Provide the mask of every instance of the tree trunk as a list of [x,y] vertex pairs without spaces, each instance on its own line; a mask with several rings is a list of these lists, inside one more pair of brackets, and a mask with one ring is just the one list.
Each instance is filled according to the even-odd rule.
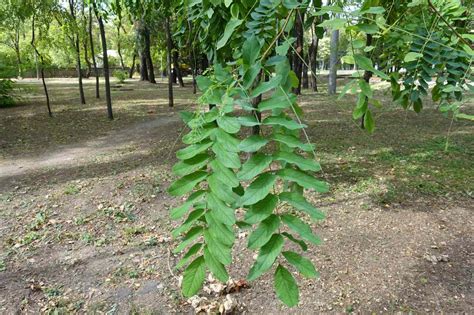
[[339,30],[333,30],[331,34],[330,47],[329,73],[329,81],[328,90],[329,94],[335,94],[336,92],[337,73],[338,53]]
[[209,61],[206,54],[202,54],[201,63],[201,75],[202,73],[203,72],[209,68]]
[[32,20],[32,34],[31,45],[33,48],[35,52],[35,56],[40,58],[41,62],[40,70],[42,82],[43,87],[45,95],[47,108],[49,117],[53,117],[50,105],[50,102],[49,95],[44,75],[44,60],[42,56],[37,49],[35,43],[35,15],[33,15]]
[[165,22],[165,26],[167,45],[167,61],[168,83],[168,89],[169,107],[173,107],[174,103],[173,94],[173,85],[171,72],[172,54],[172,42],[170,26],[169,17],[166,17]]
[[137,53],[134,53],[132,60],[132,64],[129,71],[129,77],[130,79],[133,78],[133,75],[135,71],[136,54]]
[[313,24],[311,28],[312,39],[311,42],[308,53],[310,69],[310,83],[311,89],[315,92],[319,91],[318,90],[317,85],[317,77],[316,73],[317,67],[317,58],[319,39],[315,33],[314,24]]
[[40,78],[40,71],[38,59],[38,55],[35,51],[34,56],[35,63],[36,73],[36,77],[38,81]]
[[[307,62],[304,62],[302,66],[302,87],[303,89],[307,89],[309,88],[309,84],[308,69]],[[303,56],[306,57],[306,55]]]
[[177,79],[179,83],[180,87],[184,87],[184,82],[182,76],[180,67],[179,62],[179,55],[176,49],[173,52],[173,63],[176,76]]
[[188,19],[189,36],[188,43],[188,47],[191,47],[189,56],[189,60],[191,68],[192,80],[193,90],[193,94],[197,93],[196,75],[197,69],[197,65],[195,53],[194,48],[194,44],[192,40],[192,33],[193,35],[192,28],[192,24],[190,20]]
[[144,33],[145,43],[145,50],[146,64],[148,68],[148,78],[151,83],[156,83],[154,72],[154,68],[151,56],[151,49],[150,32],[147,26],[145,25]]
[[[371,71],[369,71],[365,70],[364,73],[363,78],[368,84],[373,74]],[[366,47],[369,47],[372,43],[372,34],[367,34],[366,41]],[[365,129],[365,122],[364,124],[365,117],[365,113],[364,113],[361,118],[361,128],[364,129]],[[365,102],[368,102],[368,97],[365,97]]]
[[[76,69],[78,77],[79,85],[79,89],[81,101],[81,104],[86,104],[86,102],[83,88],[82,75],[81,66],[80,53],[79,38],[79,34],[76,32],[77,33],[73,35],[73,40],[76,53]],[[72,17],[73,21],[76,21],[75,14],[74,4],[74,0],[69,0],[69,5],[71,17]]]
[[302,56],[303,58],[304,40],[304,11],[300,10],[297,13],[295,20],[295,24],[294,29],[295,27],[296,42],[295,49],[296,51],[293,57],[293,69],[298,79],[298,86],[295,88],[293,88],[293,92],[298,95],[302,94],[301,93],[301,89],[302,67],[303,63]]
[[95,76],[96,80],[96,98],[100,98],[99,74],[99,72],[97,66],[95,55],[93,38],[92,27],[92,10],[89,6],[89,30],[88,28],[89,35],[91,54],[92,62]]
[[19,79],[23,78],[22,77],[22,64],[20,48],[20,31],[19,26],[18,28],[15,32],[14,44],[16,57],[17,58],[18,76]]
[[[85,78],[89,78],[91,74],[92,70],[91,69],[91,64],[89,60],[88,53],[88,49],[87,38],[84,38],[83,40],[84,58],[85,61],[87,66],[87,71],[85,75]],[[85,1],[83,1],[82,4],[82,17],[83,19],[85,32],[87,33],[87,25],[85,13]]]
[[121,42],[120,35],[121,21],[119,21],[119,23],[117,27],[117,50],[119,57],[120,65],[122,70],[125,70],[125,67],[121,50]]
[[148,75],[147,66],[146,56],[143,50],[139,52],[140,56],[140,80],[143,81],[148,81],[149,79]]
[[107,112],[109,120],[113,120],[112,103],[111,98],[111,94],[109,74],[109,68],[107,50],[107,45],[104,24],[102,18],[98,12],[95,2],[93,4],[96,17],[98,21],[101,39],[102,44],[103,56],[103,67],[105,82],[106,99],[107,107]]

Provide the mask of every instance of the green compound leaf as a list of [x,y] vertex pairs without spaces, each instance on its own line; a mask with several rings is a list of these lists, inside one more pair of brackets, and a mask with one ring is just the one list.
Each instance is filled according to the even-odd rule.
[[303,124],[300,124],[293,120],[287,117],[275,116],[272,116],[265,118],[262,123],[265,125],[278,125],[286,128],[290,130],[296,130],[306,128],[307,126]]
[[282,235],[283,235],[289,239],[291,241],[300,246],[303,251],[307,251],[308,248],[306,243],[302,240],[296,238],[292,235],[286,232],[283,232]]
[[226,167],[220,162],[217,160],[213,160],[210,164],[210,165],[214,172],[219,174],[218,179],[224,183],[231,186],[232,187],[238,187],[240,183],[235,174],[232,170]]
[[355,54],[354,56],[353,56],[356,63],[361,69],[372,72],[381,78],[386,80],[390,80],[390,78],[384,73],[379,70],[375,69],[373,66],[372,60],[362,55]]
[[203,230],[202,226],[196,226],[191,229],[188,232],[183,238],[182,242],[173,250],[173,253],[177,253],[182,251],[185,248],[197,238],[202,235],[203,231]]
[[182,176],[187,175],[204,167],[208,163],[209,155],[206,153],[202,154],[198,154],[192,158],[185,160],[179,162],[173,166],[172,171],[175,175],[180,176]]
[[291,148],[298,148],[302,150],[307,152],[311,152],[314,148],[313,145],[301,142],[301,140],[295,136],[284,134],[277,133],[272,136],[274,140],[284,144]]
[[216,154],[216,157],[223,166],[230,168],[240,168],[241,164],[240,158],[237,152],[228,151],[226,148],[219,143],[215,143],[212,147],[213,152]]
[[250,96],[253,98],[258,96],[275,88],[281,83],[282,77],[281,75],[277,75],[273,77],[268,81],[260,82],[258,86],[253,90]]
[[185,160],[190,159],[206,150],[207,149],[212,145],[212,141],[208,140],[205,141],[201,143],[195,144],[194,144],[180,150],[176,153],[177,158],[181,160]]
[[[211,226],[208,230],[204,230],[204,239],[209,250],[217,260],[221,262],[222,264],[227,265],[232,262],[232,244],[224,244],[221,239],[217,238],[220,236],[217,234],[216,236],[216,230],[218,232],[219,227],[216,228],[214,225],[211,229]],[[226,227],[218,223],[222,227]]]
[[233,204],[240,197],[235,193],[233,192],[231,187],[225,183],[225,177],[219,173],[215,173],[210,176],[207,179],[208,184],[211,191],[216,195],[223,201],[229,204]]
[[236,117],[224,115],[218,118],[217,117],[217,122],[220,128],[222,128],[225,132],[233,134],[238,132],[240,130],[241,126],[239,121]]
[[254,280],[260,276],[270,268],[273,264],[277,256],[279,255],[284,244],[284,238],[279,234],[274,234],[268,242],[261,248],[258,256],[256,261],[252,267],[247,278],[250,281]]
[[287,152],[281,151],[276,154],[275,153],[274,159],[279,161],[283,161],[295,165],[302,170],[307,171],[317,171],[321,170],[321,167],[319,163],[314,160],[309,158],[305,158],[297,154],[292,152]]
[[179,206],[175,208],[171,209],[170,214],[171,218],[174,220],[181,218],[184,214],[188,212],[193,205],[195,203],[199,202],[205,196],[206,192],[204,190],[200,190],[191,194],[186,201],[186,202]]
[[289,168],[280,169],[277,173],[282,179],[295,182],[301,186],[308,189],[314,189],[318,192],[323,193],[329,190],[327,183],[318,180],[302,171],[297,170]]
[[232,18],[227,24],[225,28],[223,36],[220,38],[216,45],[216,50],[218,50],[226,45],[227,42],[232,35],[236,28],[242,24],[243,20]]
[[240,204],[245,206],[254,204],[263,199],[268,195],[274,184],[277,178],[275,175],[268,173],[263,173],[254,180],[247,188],[243,196],[241,197]]
[[212,214],[214,218],[225,225],[232,225],[236,222],[234,209],[229,207],[212,192],[208,194],[207,200],[208,204],[208,208],[212,210]]
[[277,90],[270,98],[263,101],[258,105],[258,110],[261,111],[281,109],[285,109],[290,107],[290,106],[296,102],[296,95],[291,93],[287,94],[283,91],[279,90]]
[[265,198],[251,206],[247,211],[245,215],[245,222],[250,224],[254,224],[260,222],[270,216],[275,208],[278,202],[278,197],[272,194],[268,194]]
[[287,269],[280,265],[277,266],[274,276],[274,281],[275,291],[279,299],[285,304],[290,307],[297,305],[299,300],[299,290],[295,279]]
[[310,226],[298,218],[292,215],[286,214],[281,216],[282,221],[292,230],[299,234],[302,238],[316,245],[317,245],[321,244],[321,240],[316,236],[313,233]]
[[268,143],[268,140],[258,135],[252,135],[241,142],[239,146],[239,149],[244,152],[255,152]]
[[204,250],[204,257],[206,265],[213,275],[220,281],[226,283],[229,278],[229,277],[224,265],[214,257],[207,247],[205,247]]
[[311,261],[308,259],[303,257],[297,253],[290,251],[285,251],[282,253],[286,260],[296,268],[304,277],[309,278],[313,278],[318,276],[319,275]]
[[182,292],[185,297],[190,297],[196,294],[201,288],[204,282],[205,278],[205,273],[206,269],[204,257],[203,256],[199,256],[188,266],[184,272],[182,284]]
[[248,248],[252,249],[256,249],[261,247],[267,243],[272,236],[273,233],[279,228],[280,224],[280,220],[278,216],[274,215],[271,215],[267,218],[261,222],[257,229],[250,234],[248,244]]
[[203,244],[201,243],[197,243],[190,247],[188,251],[178,263],[175,268],[178,269],[185,265],[189,260],[192,256],[199,252]]
[[208,173],[204,171],[198,171],[193,173],[192,173],[181,178],[172,183],[168,189],[168,193],[173,196],[181,196],[193,190],[193,188],[207,177]]
[[284,192],[279,194],[279,199],[283,202],[287,202],[295,208],[308,214],[309,214],[312,219],[317,220],[321,220],[325,218],[325,215],[317,209],[310,203],[305,199],[305,197],[298,193],[294,192]]
[[270,165],[272,161],[272,157],[261,153],[257,153],[251,157],[248,161],[244,163],[239,173],[237,173],[237,177],[241,180],[249,180],[253,178],[264,171]]

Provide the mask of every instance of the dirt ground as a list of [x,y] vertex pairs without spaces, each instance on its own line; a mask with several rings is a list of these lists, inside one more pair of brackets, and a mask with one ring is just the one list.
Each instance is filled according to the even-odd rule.
[[[307,113],[304,119],[323,168],[320,177],[330,183],[331,191],[324,195],[308,193],[308,197],[327,215],[327,219],[313,224],[315,232],[325,241],[321,246],[309,248],[308,254],[322,275],[316,280],[298,279],[300,287],[300,304],[294,309],[284,308],[274,295],[270,273],[226,296],[210,278],[201,296],[188,301],[181,296],[179,288],[180,271],[173,268],[180,258],[169,251],[179,242],[170,237],[170,231],[179,224],[169,219],[168,210],[180,201],[167,195],[166,188],[173,179],[170,170],[175,161],[174,152],[183,146],[179,140],[185,130],[177,112],[192,107],[195,99],[189,87],[175,89],[175,109],[167,108],[166,86],[163,82],[153,85],[130,80],[121,86],[114,82],[113,96],[116,121],[107,121],[104,99],[94,100],[94,80],[85,80],[87,105],[80,105],[75,79],[55,79],[49,81],[54,119],[47,118],[39,83],[35,79],[19,82],[21,98],[18,106],[0,110],[0,313],[60,313],[155,314],[217,309],[228,302],[237,312],[272,313],[358,312],[362,313],[415,312],[474,313],[474,285],[473,281],[474,253],[473,228],[474,124],[455,120],[450,131],[448,150],[444,150],[451,119],[444,117],[428,102],[421,114],[406,112],[390,103],[383,87],[376,93],[384,105],[375,115],[377,129],[373,136],[361,131],[351,119],[352,96],[340,100],[327,96],[322,85],[320,93],[305,91],[300,101]],[[239,233],[230,274],[235,281],[245,278],[255,254],[245,249],[247,230]],[[472,97],[464,111],[474,113]]]

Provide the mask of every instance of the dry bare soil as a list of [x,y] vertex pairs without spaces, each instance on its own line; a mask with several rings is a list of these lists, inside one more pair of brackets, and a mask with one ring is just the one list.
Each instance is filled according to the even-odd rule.
[[[473,225],[474,129],[472,122],[454,121],[450,132],[448,150],[444,150],[451,119],[444,117],[428,101],[422,113],[406,112],[390,102],[382,86],[377,93],[384,106],[376,111],[377,130],[372,136],[362,131],[350,117],[355,98],[349,96],[340,100],[327,96],[322,85],[320,93],[305,91],[300,101],[307,113],[303,120],[309,125],[308,134],[315,146],[324,171],[318,175],[331,184],[331,191],[323,196],[308,192],[308,196],[327,216],[327,220],[313,223],[314,230],[324,241],[321,246],[310,248],[308,254],[322,275],[316,280],[300,279],[300,303],[294,310],[283,307],[274,295],[271,275],[266,275],[226,297],[212,279],[206,282],[206,289],[199,298],[189,302],[180,295],[179,284],[180,271],[173,268],[180,257],[169,252],[178,242],[170,237],[170,231],[179,223],[169,220],[168,210],[180,201],[167,196],[166,189],[173,179],[170,170],[175,161],[174,152],[183,146],[178,138],[186,131],[177,114],[180,110],[193,108],[196,98],[189,87],[176,88],[176,108],[168,109],[165,83],[154,85],[131,80],[120,86],[114,82],[113,97],[116,120],[107,122],[104,100],[95,100],[93,79],[86,80],[87,105],[80,105],[75,79],[49,80],[54,118],[47,117],[39,82],[32,80],[19,82],[21,98],[17,107],[0,110],[0,313],[121,313],[147,314],[219,309],[226,302],[237,312],[261,313],[370,312],[417,312],[474,313],[473,264],[474,258]],[[241,229],[230,272],[234,280],[244,279],[255,254],[245,249],[247,231]],[[465,111],[473,113],[472,97]]]

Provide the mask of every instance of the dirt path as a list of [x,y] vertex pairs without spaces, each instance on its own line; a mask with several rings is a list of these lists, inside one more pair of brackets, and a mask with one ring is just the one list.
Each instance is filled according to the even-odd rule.
[[165,116],[160,116],[150,121],[141,122],[125,129],[120,130],[117,132],[110,132],[106,135],[84,142],[61,146],[48,153],[32,157],[26,158],[4,159],[0,161],[0,190],[12,185],[12,181],[16,181],[27,174],[53,168],[57,170],[88,163],[97,156],[108,154],[112,154],[121,150],[132,144],[144,143],[152,135],[156,133],[157,128],[162,128],[179,122],[179,117],[172,113]]
[[[68,88],[62,95],[56,94],[55,120],[34,113],[36,103],[8,110],[0,119],[3,136],[4,159],[0,158],[0,314],[78,313],[141,314],[192,312],[196,310],[180,293],[179,278],[182,272],[173,268],[182,257],[169,251],[180,242],[170,237],[170,231],[179,224],[169,218],[169,209],[180,202],[166,194],[166,189],[174,178],[170,171],[175,160],[174,153],[182,145],[179,141],[182,125],[176,112],[193,102],[190,87],[179,92],[190,97],[180,100],[173,111],[167,108],[165,86],[154,86],[131,82],[127,85],[136,91],[114,92],[118,120],[110,124],[103,118],[103,104],[93,104],[80,108],[69,103],[77,91]],[[291,310],[281,306],[274,293],[271,272],[249,284],[249,288],[228,295],[237,311],[280,314],[297,313],[474,313],[472,268],[474,261],[472,178],[473,126],[455,121],[450,152],[444,152],[444,132],[450,123],[436,111],[425,110],[418,115],[388,108],[378,123],[377,135],[361,135],[351,122],[353,103],[341,99],[338,114],[334,114],[334,99],[322,94],[308,94],[301,98],[307,109],[308,134],[316,143],[325,172],[321,176],[331,184],[331,192],[324,195],[308,193],[308,198],[328,216],[324,221],[311,224],[324,243],[305,252],[321,273],[320,279],[298,278],[301,294],[299,307]],[[248,231],[236,228],[237,240],[229,272],[233,279],[245,279],[256,252],[246,249]],[[221,306],[226,297],[212,292],[216,284],[206,280],[205,288],[194,301],[205,309]],[[93,84],[86,91],[93,98]]]

